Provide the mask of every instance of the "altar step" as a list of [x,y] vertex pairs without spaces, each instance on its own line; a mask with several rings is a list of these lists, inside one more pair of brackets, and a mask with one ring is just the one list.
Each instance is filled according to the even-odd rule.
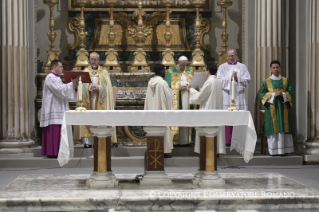
[[[299,165],[303,165],[303,157],[299,155],[280,157],[274,157],[266,155],[255,154],[253,158],[249,163],[245,163],[244,158],[234,150],[230,152],[227,146],[227,155],[220,155],[218,159],[218,166],[267,166],[271,165],[276,166]],[[34,153],[14,154],[0,154],[0,168],[49,168],[60,167],[56,159],[51,159],[41,156],[41,146],[34,149]],[[112,147],[112,167],[144,167],[144,154],[146,150],[146,146],[121,146],[117,147]],[[193,147],[175,147],[172,153],[173,157],[165,159],[165,166],[170,167],[185,167],[198,166],[199,162],[198,154],[193,152]],[[93,167],[93,149],[89,148],[85,148],[81,145],[75,147],[75,155],[65,167],[71,168],[72,167]]]

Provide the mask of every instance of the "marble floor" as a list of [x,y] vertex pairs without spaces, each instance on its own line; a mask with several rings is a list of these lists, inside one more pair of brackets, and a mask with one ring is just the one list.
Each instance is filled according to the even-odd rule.
[[[223,170],[219,171],[221,176],[225,181],[225,186],[218,188],[199,188],[191,184],[191,180],[196,172],[196,169],[175,173],[170,170],[169,177],[173,182],[173,186],[149,187],[141,187],[135,179],[136,174],[141,174],[139,169],[134,173],[131,168],[131,173],[116,173],[116,176],[119,181],[119,186],[111,189],[88,189],[86,185],[86,181],[91,174],[78,173],[60,174],[50,174],[49,171],[36,174],[25,173],[18,176],[10,184],[0,191],[0,211],[115,211],[224,211],[239,211],[243,212],[268,211],[319,211],[319,191],[296,181],[279,173],[271,172],[230,173],[230,171],[236,172],[235,168],[223,174]],[[0,177],[2,172],[0,169]]]

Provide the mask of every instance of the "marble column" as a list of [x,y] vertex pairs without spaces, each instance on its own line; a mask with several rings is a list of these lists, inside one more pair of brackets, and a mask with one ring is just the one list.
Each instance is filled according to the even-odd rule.
[[1,153],[14,153],[29,152],[31,149],[25,148],[35,143],[29,139],[30,135],[29,98],[29,43],[28,4],[28,0],[1,0],[2,8],[1,6],[2,11],[1,15],[2,23],[1,37],[2,37],[1,79],[2,100],[1,105],[2,116],[1,123],[1,138],[5,138],[3,142],[0,142],[0,148],[10,148],[0,150]]
[[319,56],[318,52],[319,48],[319,11],[319,0],[309,0],[308,3],[308,40],[307,47],[308,45],[308,105],[308,138],[303,153],[305,153],[304,158],[306,162],[319,162],[319,96],[318,98],[319,90],[319,72],[318,74],[319,66]]
[[319,21],[319,0],[309,0],[309,13],[308,20],[309,26],[308,51],[308,91],[309,99],[308,97],[309,115],[310,119],[309,120],[310,127],[309,128],[308,136],[313,140],[319,141],[319,100],[318,96],[319,92],[319,72],[318,74],[319,66],[319,53],[318,55],[319,47],[319,25],[318,27]]
[[285,1],[277,0],[265,0],[263,1],[255,1],[255,51],[254,49],[255,55],[255,79],[252,79],[252,82],[255,82],[255,108],[255,117],[257,132],[260,132],[260,127],[259,123],[260,121],[259,112],[262,107],[259,97],[258,93],[260,88],[263,81],[270,76],[270,69],[269,65],[271,61],[276,59],[281,62],[282,75],[287,77],[285,67],[286,69],[285,45],[286,47],[285,40]]
[[112,136],[112,132],[114,131],[114,128],[110,126],[91,126],[90,130],[93,134],[93,136],[97,136],[99,138],[98,141],[98,147],[97,155],[94,155],[94,157],[97,157],[97,172],[94,172],[89,178],[87,182],[87,186],[91,188],[113,188],[118,185],[118,181],[115,176],[112,172],[107,170],[107,165],[108,161],[107,157],[106,140],[105,138]]

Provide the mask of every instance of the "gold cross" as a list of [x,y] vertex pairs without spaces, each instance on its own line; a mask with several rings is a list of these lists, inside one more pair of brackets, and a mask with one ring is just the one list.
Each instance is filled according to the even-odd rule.
[[154,152],[154,156],[152,155],[149,156],[154,159],[150,164],[151,166],[154,162],[155,164],[155,168],[157,168],[157,164],[162,165],[160,161],[159,163],[158,159],[161,157],[161,153],[158,157],[157,154],[157,152],[162,152],[162,150],[159,150],[160,143],[158,142],[161,142],[157,139],[155,139],[155,146],[154,150],[149,150],[149,152]]

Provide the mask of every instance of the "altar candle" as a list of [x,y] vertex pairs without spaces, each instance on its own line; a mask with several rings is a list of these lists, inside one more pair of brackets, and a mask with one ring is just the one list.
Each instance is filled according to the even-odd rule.
[[78,87],[78,100],[82,100],[82,86],[81,75],[80,77]]
[[232,100],[234,100],[235,94],[235,83],[234,78],[233,76],[232,83]]

